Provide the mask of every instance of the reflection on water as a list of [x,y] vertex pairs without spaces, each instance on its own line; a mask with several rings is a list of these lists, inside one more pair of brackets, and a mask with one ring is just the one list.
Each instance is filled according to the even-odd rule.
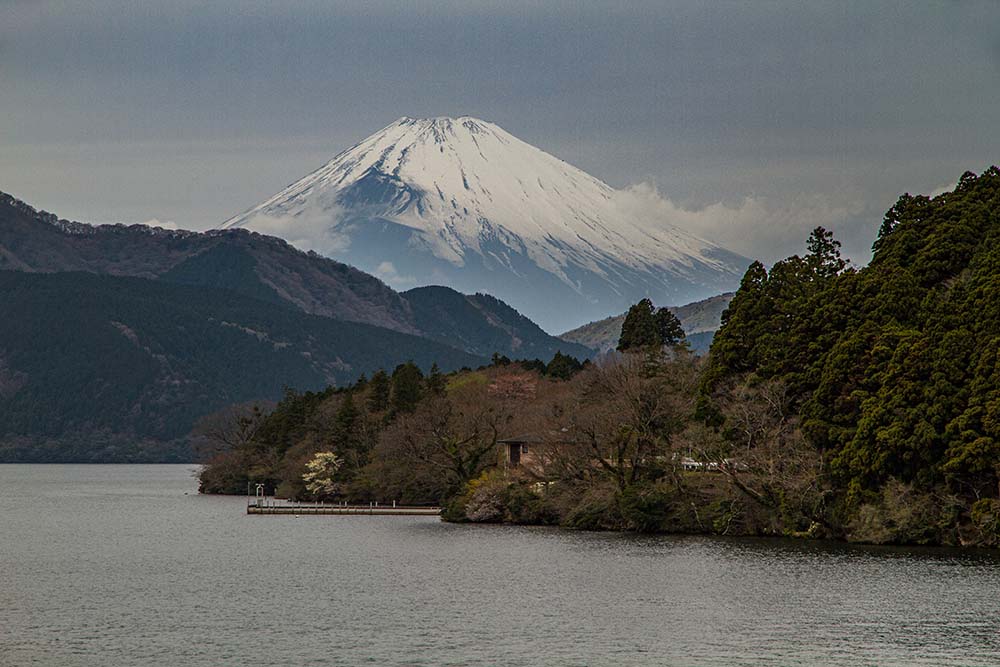
[[198,497],[190,466],[0,466],[0,665],[432,665],[1000,665],[1000,554],[937,549],[866,548],[800,541],[638,536],[567,532],[554,529],[449,525],[429,517],[244,516],[242,498]]

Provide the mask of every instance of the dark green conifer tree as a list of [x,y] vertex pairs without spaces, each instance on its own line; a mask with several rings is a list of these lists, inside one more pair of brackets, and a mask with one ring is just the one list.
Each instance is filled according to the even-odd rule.
[[834,238],[832,232],[826,230],[822,227],[816,227],[811,233],[807,241],[807,250],[806,263],[816,276],[821,279],[828,279],[840,273],[847,265],[847,261],[842,258],[840,251],[841,243]]
[[622,325],[622,329],[618,344],[617,350],[622,352],[634,349],[659,345],[661,341],[654,312],[654,307],[650,299],[646,298],[631,306]]
[[422,398],[424,390],[424,381],[422,372],[411,360],[396,367],[392,375],[390,401],[390,408],[393,413],[412,412]]
[[353,392],[349,391],[345,393],[335,418],[335,431],[338,437],[338,441],[342,441],[350,438],[357,424],[360,414],[353,400]]
[[660,345],[675,345],[685,338],[685,333],[679,320],[668,308],[661,307],[656,312],[654,318],[656,323],[658,336]]
[[617,349],[623,352],[631,350],[659,348],[666,345],[673,346],[680,342],[685,336],[681,323],[669,309],[663,307],[656,309],[649,298],[642,300],[630,308],[624,321]]
[[491,359],[492,366],[507,366],[511,364],[511,359],[505,355],[502,355],[497,352],[494,352]]
[[534,371],[544,375],[546,371],[546,363],[540,359],[536,358],[532,360],[525,360],[520,362],[522,366],[525,370]]
[[388,376],[385,371],[380,369],[372,377],[370,381],[370,393],[368,399],[368,408],[370,412],[381,412],[385,410],[389,407],[390,395],[390,381]]
[[559,379],[567,380],[583,368],[582,364],[575,358],[569,355],[562,354],[561,351],[557,351],[552,359],[546,367],[545,373],[550,376]]
[[447,381],[444,375],[441,373],[437,363],[432,364],[426,383],[428,389],[432,394],[440,395],[445,393],[447,385]]

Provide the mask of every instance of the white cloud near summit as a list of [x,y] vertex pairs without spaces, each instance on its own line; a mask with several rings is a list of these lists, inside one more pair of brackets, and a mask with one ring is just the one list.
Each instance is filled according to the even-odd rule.
[[325,256],[334,256],[346,252],[350,246],[349,230],[342,229],[337,225],[344,211],[341,207],[335,205],[327,207],[309,207],[297,215],[275,215],[260,213],[252,215],[243,227],[267,235],[275,236],[286,239],[290,244],[304,251],[314,251]]
[[[655,228],[664,225],[674,226],[751,259],[759,260],[769,265],[790,255],[803,252],[806,239],[813,228],[822,226],[832,231],[844,244],[844,254],[860,266],[868,262],[869,245],[880,219],[859,203],[850,204],[833,201],[830,196],[817,194],[788,197],[746,197],[734,204],[719,202],[695,209],[685,208],[659,192],[655,185],[644,182],[615,191],[615,202],[620,209],[641,226]],[[338,225],[345,211],[337,204],[308,207],[298,215],[254,214],[244,227],[260,233],[283,238],[299,249],[341,259],[351,249],[350,229]],[[403,288],[415,284],[413,277],[400,275],[392,262],[382,262],[375,274],[391,285]],[[852,245],[852,239],[865,239]]]
[[156,218],[148,219],[137,224],[139,224],[156,228],[160,228],[168,230],[179,230],[180,228],[174,221],[162,221]]
[[[685,209],[660,193],[654,184],[640,183],[618,191],[616,197],[618,205],[642,225],[654,227],[665,223],[675,226],[751,259],[758,259],[768,264],[793,254],[802,253],[810,231],[819,225],[832,231],[838,239],[856,238],[857,227],[870,224],[867,212],[862,204],[836,202],[826,195],[801,195],[779,200],[765,197],[744,197],[736,206],[720,202],[696,209]],[[862,264],[867,263],[868,257],[866,248],[845,245],[844,254]]]
[[[471,115],[483,118],[615,186],[649,179],[658,184],[695,231],[743,252],[769,259],[796,248],[811,223],[832,225],[844,244],[866,255],[882,214],[902,192],[923,193],[939,183],[954,183],[966,169],[981,172],[999,156],[1000,32],[995,3],[684,2],[578,3],[456,2],[144,2],[0,2],[3,102],[0,118],[0,189],[71,220],[172,220],[185,229],[209,229],[399,116]],[[784,240],[774,230],[746,228],[754,220],[772,220],[795,236]],[[871,215],[850,222],[842,212],[856,209],[862,201]],[[835,228],[854,225],[854,237]]]
[[374,272],[376,276],[391,286],[398,289],[405,289],[416,285],[417,281],[414,277],[400,275],[395,266],[391,261],[382,261],[377,267]]

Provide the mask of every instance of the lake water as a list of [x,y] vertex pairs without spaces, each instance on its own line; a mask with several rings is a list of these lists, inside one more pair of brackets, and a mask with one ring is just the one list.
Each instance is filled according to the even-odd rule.
[[192,466],[6,466],[0,467],[0,665],[182,665],[186,666],[279,665],[994,665],[1000,664],[1000,554],[946,550],[875,549],[794,541],[635,536],[510,527],[449,525],[431,517],[245,516],[244,498],[198,497]]

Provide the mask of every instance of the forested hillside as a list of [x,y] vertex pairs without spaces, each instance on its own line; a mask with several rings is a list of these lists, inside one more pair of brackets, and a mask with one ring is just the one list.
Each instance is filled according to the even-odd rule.
[[776,263],[769,271],[757,262],[750,267],[724,315],[709,358],[695,357],[680,340],[679,322],[645,300],[630,308],[616,355],[556,374],[550,365],[495,363],[488,369],[423,380],[398,368],[394,378],[289,402],[264,421],[289,437],[253,436],[218,459],[202,478],[208,491],[261,474],[299,498],[313,493],[303,486],[308,462],[324,450],[347,459],[363,450],[360,463],[336,469],[337,483],[316,494],[337,499],[397,498],[446,504],[449,519],[522,522],[623,530],[812,536],[880,543],[1000,545],[1000,171],[994,167],[980,176],[965,174],[954,191],[933,198],[905,195],[886,213],[869,267],[852,268],[831,233],[818,227],[807,240],[806,252]]
[[1000,526],[1000,294],[1000,171],[994,166],[979,176],[966,172],[955,190],[933,198],[905,195],[887,212],[876,239],[871,264],[860,270],[846,268],[830,235],[817,231],[810,240],[810,254],[781,261],[767,271],[759,262],[750,267],[728,309],[711,350],[710,366],[704,379],[703,415],[727,427],[715,409],[736,386],[779,387],[809,444],[822,454],[830,494],[822,500],[829,521],[850,533],[876,541],[996,542]]
[[350,383],[360,375],[411,360],[426,370],[436,362],[446,369],[480,365],[484,359],[429,340],[382,328],[305,314],[285,305],[249,298],[224,289],[178,285],[160,281],[79,273],[40,274],[0,271],[0,442],[0,461],[76,461],[193,460],[182,438],[188,434],[197,418],[223,406],[250,400],[278,400],[288,385],[303,390]]

